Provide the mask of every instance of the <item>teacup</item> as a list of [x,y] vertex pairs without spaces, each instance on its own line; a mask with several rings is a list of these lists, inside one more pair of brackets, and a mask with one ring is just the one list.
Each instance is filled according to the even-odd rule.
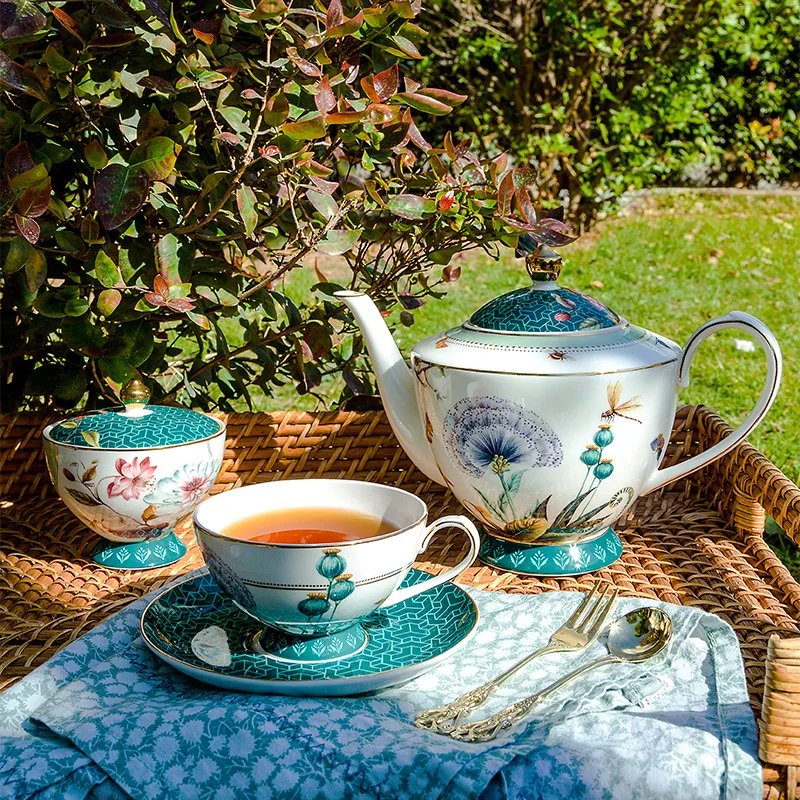
[[[219,586],[243,611],[269,627],[252,642],[258,651],[284,660],[322,662],[354,655],[366,646],[368,636],[364,628],[381,621],[367,618],[378,609],[394,605],[459,576],[473,562],[480,545],[478,533],[471,521],[462,516],[446,516],[428,524],[426,505],[421,499],[402,489],[369,482],[323,479],[307,479],[269,482],[237,488],[203,501],[194,512],[195,531],[205,562]],[[392,527],[391,532],[362,539],[326,544],[304,544],[256,541],[233,538],[223,532],[233,523],[261,513],[285,510],[288,518],[293,510],[309,507],[344,510],[381,519]],[[469,552],[456,566],[439,575],[399,588],[419,553],[424,551],[436,531],[452,527],[460,528],[469,538]]]

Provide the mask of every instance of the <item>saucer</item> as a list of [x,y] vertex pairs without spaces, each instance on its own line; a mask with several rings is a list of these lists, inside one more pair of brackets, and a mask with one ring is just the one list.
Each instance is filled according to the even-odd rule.
[[[181,672],[218,688],[246,692],[304,696],[347,696],[378,690],[408,681],[428,671],[462,647],[474,632],[478,618],[477,608],[467,593],[455,584],[445,583],[388,608],[375,611],[361,622],[368,636],[365,646],[354,655],[336,660],[296,663],[262,654],[258,645],[264,626],[243,612],[220,590],[212,577],[206,573],[174,585],[156,597],[143,611],[140,627],[144,641],[154,654]],[[428,574],[411,569],[402,585],[411,585],[428,578]]]

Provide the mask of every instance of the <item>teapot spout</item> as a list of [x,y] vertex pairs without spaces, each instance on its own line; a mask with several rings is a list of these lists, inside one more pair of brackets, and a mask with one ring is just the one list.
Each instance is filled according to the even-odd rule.
[[418,468],[429,478],[437,483],[444,484],[441,473],[435,462],[432,451],[426,437],[415,389],[415,379],[396,345],[386,324],[374,302],[368,295],[354,291],[341,291],[334,293],[351,311],[366,343],[376,376],[378,387],[389,422],[400,444]]

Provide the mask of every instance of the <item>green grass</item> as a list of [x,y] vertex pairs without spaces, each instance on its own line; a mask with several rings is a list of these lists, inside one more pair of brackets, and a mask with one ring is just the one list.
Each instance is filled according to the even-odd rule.
[[[685,195],[639,201],[622,213],[599,224],[591,234],[561,251],[565,264],[560,283],[593,294],[630,321],[682,343],[705,321],[734,309],[756,315],[772,329],[783,349],[784,371],[782,388],[767,418],[749,439],[794,481],[800,481],[800,364],[800,198],[786,198]],[[735,426],[749,412],[761,390],[765,375],[764,359],[760,347],[753,353],[738,350],[735,340],[748,338],[742,333],[725,333],[707,339],[694,358],[690,386],[680,392],[680,402],[709,405]],[[526,284],[529,280],[521,263],[510,254],[498,263],[481,254],[470,254],[463,260],[461,280],[450,286],[446,299],[431,301],[417,312],[413,328],[398,327],[396,338],[405,355],[419,339],[465,321],[476,308],[497,295]],[[779,531],[773,530],[768,539],[778,554],[800,579],[800,551]],[[313,409],[317,403],[312,397],[299,397],[287,386],[268,402],[270,408]],[[300,296],[317,280],[311,270],[293,275],[287,291]],[[338,389],[332,381],[325,394],[334,399]]]

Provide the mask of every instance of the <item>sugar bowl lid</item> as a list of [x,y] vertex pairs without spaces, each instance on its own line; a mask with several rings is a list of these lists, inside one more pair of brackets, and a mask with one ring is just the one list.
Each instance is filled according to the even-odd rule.
[[517,289],[493,299],[475,312],[464,327],[491,333],[540,334],[564,334],[600,330],[617,326],[622,322],[621,318],[605,304],[579,291],[557,286],[555,282],[559,276],[562,262],[561,257],[548,247],[542,246],[526,258],[526,265],[533,282],[531,286]]
[[159,405],[148,405],[149,392],[140,380],[135,379],[124,387],[120,394],[123,406],[92,411],[59,421],[43,431],[45,438],[55,442],[85,448],[113,450],[138,450],[173,446],[192,443],[211,438],[223,432],[226,424],[205,414],[185,408]]

